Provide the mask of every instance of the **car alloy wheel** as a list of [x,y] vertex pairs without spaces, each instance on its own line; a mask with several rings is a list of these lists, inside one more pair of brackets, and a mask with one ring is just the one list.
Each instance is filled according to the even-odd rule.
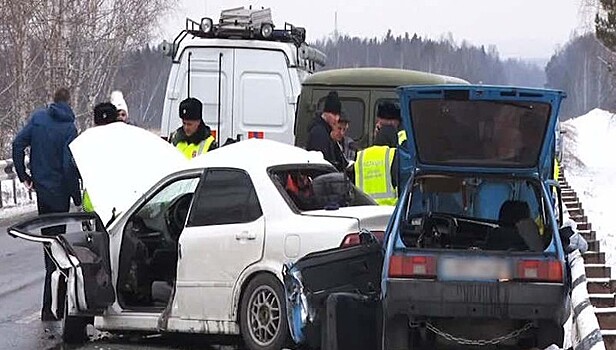
[[262,285],[255,289],[251,295],[248,303],[247,318],[251,337],[259,346],[268,346],[275,340],[276,336],[280,330],[280,326],[282,321],[281,316],[281,312],[280,301],[275,291],[269,285]]

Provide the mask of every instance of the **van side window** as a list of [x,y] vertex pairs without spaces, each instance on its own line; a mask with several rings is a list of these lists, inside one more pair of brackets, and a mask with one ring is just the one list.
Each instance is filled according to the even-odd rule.
[[[342,110],[346,118],[350,120],[349,129],[346,135],[358,141],[364,134],[365,108],[364,102],[360,99],[339,97],[342,105]],[[325,96],[318,101],[317,107],[317,111],[322,111],[325,103]]]

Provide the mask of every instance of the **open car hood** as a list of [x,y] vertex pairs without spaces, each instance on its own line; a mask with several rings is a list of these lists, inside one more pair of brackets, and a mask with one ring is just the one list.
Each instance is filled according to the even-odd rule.
[[398,91],[401,101],[402,121],[409,141],[404,145],[407,164],[400,164],[404,168],[418,168],[426,170],[489,172],[526,173],[530,172],[548,175],[554,158],[554,137],[560,103],[565,96],[563,92],[554,90],[487,86],[459,85],[445,85],[441,86],[416,86],[400,87]]
[[84,187],[87,191],[96,212],[104,223],[108,223],[112,217],[114,210],[118,214],[125,211],[158,181],[170,174],[188,167],[190,161],[171,145],[156,135],[143,129],[123,123],[118,122],[103,126],[99,126],[88,129],[79,135],[69,146],[81,175]]

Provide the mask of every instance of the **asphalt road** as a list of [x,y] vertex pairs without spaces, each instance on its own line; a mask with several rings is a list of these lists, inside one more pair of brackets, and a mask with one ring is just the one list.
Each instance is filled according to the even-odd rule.
[[78,349],[106,350],[125,349],[198,349],[202,350],[213,349],[240,349],[238,337],[178,336],[124,336],[98,332],[91,325],[88,331],[91,341],[81,346],[71,346],[63,345],[60,338],[61,322],[41,322],[40,317],[44,272],[43,249],[40,244],[10,237],[7,233],[7,228],[15,222],[36,215],[32,213],[6,219],[0,219],[0,350],[17,349],[47,349],[51,350]]

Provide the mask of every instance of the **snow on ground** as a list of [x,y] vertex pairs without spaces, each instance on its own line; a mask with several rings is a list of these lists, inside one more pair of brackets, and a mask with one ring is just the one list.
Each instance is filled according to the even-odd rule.
[[[606,254],[607,263],[612,266],[616,266],[616,158],[613,154],[616,150],[616,115],[600,109],[595,109],[587,114],[563,123],[562,128],[566,133],[564,137],[564,159],[565,175],[569,183],[577,193],[583,206],[584,212],[596,233],[601,244],[601,248]],[[616,276],[616,269],[612,268],[612,277]]]
[[[0,208],[0,219],[1,219],[37,210],[36,209],[36,196],[33,192],[30,199],[28,191],[25,186],[18,181],[15,184],[16,195],[14,194],[13,187],[13,180],[0,180],[0,199],[2,204],[2,208]],[[15,203],[15,196],[17,200]]]

